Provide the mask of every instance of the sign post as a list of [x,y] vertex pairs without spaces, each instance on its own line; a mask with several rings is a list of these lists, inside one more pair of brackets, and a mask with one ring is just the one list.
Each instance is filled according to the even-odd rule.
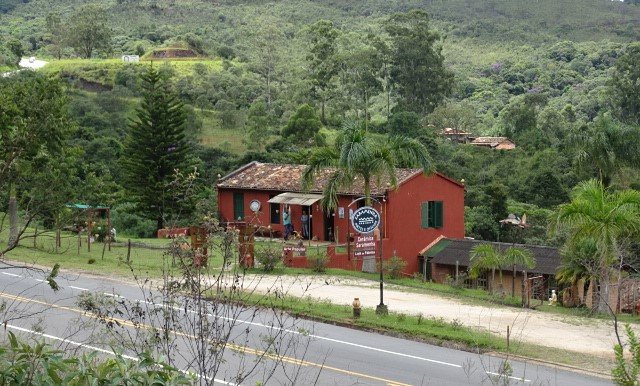
[[[376,308],[376,314],[383,315],[388,315],[388,308],[383,301],[383,285],[384,281],[383,274],[383,264],[382,235],[378,231],[380,245],[378,249],[377,242],[374,232],[380,226],[381,218],[381,214],[374,208],[370,206],[365,206],[356,210],[351,217],[351,223],[353,227],[360,235],[355,239],[354,258],[362,257],[364,262],[365,258],[370,256],[374,259],[379,248],[380,264],[380,303]],[[360,200],[366,199],[363,197],[353,201],[349,206]],[[371,198],[379,204],[381,203],[374,198]]]

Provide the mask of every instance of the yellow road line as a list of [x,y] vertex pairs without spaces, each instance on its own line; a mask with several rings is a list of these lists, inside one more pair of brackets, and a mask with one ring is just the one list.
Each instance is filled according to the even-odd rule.
[[[280,356],[245,346],[227,342],[227,347],[234,351],[256,355],[297,365],[315,367],[362,378],[369,379],[396,386],[410,386],[412,385],[370,375],[330,366],[320,363],[311,362],[292,357],[284,356]],[[99,317],[80,309],[55,304],[11,294],[0,292],[0,297],[16,301],[37,304],[57,309],[77,313],[95,319],[100,319]],[[135,328],[152,328],[152,326],[140,323],[135,324],[129,320],[111,317],[104,320],[116,322],[123,325]],[[171,330],[174,335],[190,338],[196,338],[195,336],[177,331]]]

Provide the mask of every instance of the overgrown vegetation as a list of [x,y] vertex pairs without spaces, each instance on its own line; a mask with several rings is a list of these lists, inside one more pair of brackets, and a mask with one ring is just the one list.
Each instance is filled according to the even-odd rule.
[[195,378],[184,374],[177,369],[164,363],[156,361],[148,352],[136,358],[125,357],[121,354],[114,353],[114,358],[100,359],[97,352],[92,352],[72,358],[67,357],[63,352],[55,349],[45,342],[27,343],[18,339],[10,330],[8,336],[8,345],[0,347],[0,381],[3,385],[34,384],[61,384],[75,386],[94,384],[110,384],[121,385],[134,383],[151,385],[152,384],[192,385]]

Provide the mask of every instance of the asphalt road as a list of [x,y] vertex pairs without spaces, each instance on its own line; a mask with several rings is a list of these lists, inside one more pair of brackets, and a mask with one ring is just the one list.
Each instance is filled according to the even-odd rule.
[[[222,334],[228,341],[224,351],[224,359],[216,371],[200,374],[221,384],[234,384],[238,372],[249,373],[241,384],[295,384],[348,385],[352,384],[423,385],[515,384],[538,385],[603,385],[612,383],[607,380],[546,366],[514,360],[509,361],[512,369],[510,376],[500,375],[503,359],[487,355],[482,355],[321,323],[297,319],[277,311],[242,309],[231,310],[223,309],[204,317],[220,322],[220,329],[228,329]],[[43,274],[15,268],[0,267],[0,301],[7,301],[8,311],[4,316],[8,331],[50,341],[66,350],[97,350],[111,356],[116,341],[108,338],[105,328],[93,315],[85,312],[77,305],[78,295],[85,293],[95,293],[122,303],[138,300],[147,306],[156,309],[161,306],[150,299],[147,292],[137,286],[110,279],[64,273],[58,279],[61,289],[54,293],[45,282]],[[179,354],[174,359],[177,366],[185,371],[199,372],[193,361],[194,336],[184,332],[186,328],[174,333],[172,340]],[[201,319],[194,317],[198,310],[183,304],[174,304],[172,309],[177,312],[180,323],[188,324]],[[139,322],[125,313],[114,318],[123,333],[130,337],[139,334],[133,322]],[[131,348],[120,348],[126,354],[134,356]],[[277,339],[281,344],[273,346],[272,339]]]

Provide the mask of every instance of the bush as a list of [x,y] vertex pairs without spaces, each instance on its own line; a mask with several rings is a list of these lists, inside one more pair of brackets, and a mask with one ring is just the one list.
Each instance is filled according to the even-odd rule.
[[263,251],[256,251],[255,255],[256,261],[264,272],[272,272],[281,260],[281,251],[277,249],[270,248]]
[[402,277],[402,272],[405,267],[407,262],[400,257],[395,255],[385,262],[385,270],[390,278],[397,279]]
[[164,363],[158,362],[147,353],[140,354],[138,361],[129,360],[120,355],[104,360],[100,359],[96,351],[76,358],[64,358],[63,352],[52,349],[50,345],[41,342],[33,345],[21,342],[13,333],[9,332],[9,345],[4,345],[0,350],[0,384],[64,384],[73,385],[108,384],[121,383],[113,380],[126,380],[132,384],[158,384],[189,385],[196,381],[192,377],[182,374],[179,370]]
[[615,363],[614,367],[612,370],[612,374],[615,384],[620,385],[637,385],[640,378],[640,343],[633,330],[627,323],[624,328],[628,341],[628,348],[630,355],[625,356],[625,348],[619,344],[614,345]]
[[308,260],[308,267],[313,271],[318,273],[322,273],[326,272],[326,269],[329,261],[329,257],[326,253],[314,256],[309,256],[307,260]]
[[111,213],[112,225],[117,231],[117,235],[126,235],[143,238],[148,237],[154,237],[156,229],[156,224],[154,221],[146,219],[134,213],[134,208],[133,204],[124,204],[113,208]]

